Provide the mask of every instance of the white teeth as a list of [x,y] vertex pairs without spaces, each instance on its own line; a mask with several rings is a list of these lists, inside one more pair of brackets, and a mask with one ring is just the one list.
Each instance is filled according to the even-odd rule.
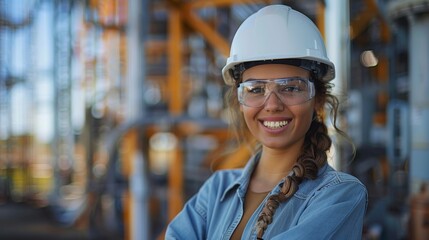
[[288,123],[288,121],[264,121],[263,124],[265,127],[272,128],[274,129],[283,127],[287,125]]

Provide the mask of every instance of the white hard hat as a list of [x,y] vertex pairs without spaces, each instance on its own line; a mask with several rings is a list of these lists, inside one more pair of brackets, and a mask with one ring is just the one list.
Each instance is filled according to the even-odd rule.
[[244,21],[236,32],[231,45],[230,54],[222,71],[224,81],[229,85],[233,85],[243,71],[247,68],[245,64],[260,64],[274,62],[295,65],[311,71],[316,74],[319,80],[326,82],[332,80],[335,76],[335,71],[334,64],[328,59],[324,42],[318,29],[315,25],[309,18],[287,6],[283,5],[270,5],[259,10]]

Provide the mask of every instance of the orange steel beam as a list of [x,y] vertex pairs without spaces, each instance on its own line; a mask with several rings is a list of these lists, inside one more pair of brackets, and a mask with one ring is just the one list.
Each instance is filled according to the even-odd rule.
[[[138,131],[134,129],[125,134],[123,139],[121,147],[122,147],[122,151],[123,161],[122,160],[123,168],[123,173],[125,176],[129,177],[131,173],[131,165],[134,154],[137,149]],[[132,199],[131,193],[132,192],[128,191],[124,193],[124,207],[123,216],[125,229],[124,232],[124,239],[131,239],[131,212],[133,208],[131,199]]]
[[228,56],[230,51],[229,47],[229,43],[215,30],[209,25],[200,18],[192,9],[188,7],[184,7],[182,12],[183,12],[184,19],[188,25],[196,31],[202,34],[206,41],[207,41],[225,56]]
[[354,39],[362,33],[367,27],[370,21],[377,16],[377,8],[376,3],[372,0],[365,0],[365,4],[367,8],[357,15],[354,20],[350,23],[350,35],[351,39]]
[[168,220],[170,221],[180,212],[183,207],[184,203],[183,192],[183,154],[179,146],[175,151],[175,155],[173,159],[169,168],[169,176],[168,182],[169,180],[168,203],[169,208],[168,211]]
[[[377,4],[374,0],[365,0],[365,5],[366,3],[367,8],[363,10],[360,14],[358,14],[355,18],[350,24],[350,37],[352,40],[364,32],[364,31],[368,26],[371,21],[372,20],[377,17],[379,17],[379,10]],[[383,41],[388,42],[390,39],[390,32],[387,24],[385,20],[381,19],[382,25],[382,32],[381,36]]]
[[385,42],[389,42],[391,37],[391,34],[390,29],[388,23],[384,20],[382,20],[381,25],[381,31],[380,35],[382,40]]
[[168,82],[169,100],[169,110],[172,115],[178,115],[182,114],[184,106],[183,102],[181,69],[182,67],[182,47],[181,47],[183,31],[182,26],[182,17],[179,9],[175,7],[171,7],[169,11],[169,20],[168,25],[169,37],[168,42],[169,64]]
[[323,0],[318,0],[316,4],[316,23],[322,35],[323,39],[325,39],[325,10],[326,8]]
[[[182,81],[182,75],[181,71],[183,64],[182,53],[183,26],[182,28],[183,18],[180,6],[182,2],[178,0],[172,1],[169,10],[168,31],[169,35],[168,44],[169,68],[168,77],[168,86],[167,91],[169,91],[169,111],[171,115],[180,115],[183,113],[184,105],[184,100]],[[177,148],[169,169],[168,178],[169,191],[168,194],[168,220],[171,221],[182,208],[184,203],[183,196],[183,157],[179,148]]]
[[251,3],[270,3],[272,0],[202,0],[198,1],[194,1],[189,3],[184,3],[182,9],[182,13],[187,24],[193,29],[198,32],[202,34],[206,41],[208,42],[221,53],[225,56],[229,56],[229,42],[226,40],[214,29],[197,15],[193,10],[195,9],[207,7],[221,7],[230,6],[234,4]]

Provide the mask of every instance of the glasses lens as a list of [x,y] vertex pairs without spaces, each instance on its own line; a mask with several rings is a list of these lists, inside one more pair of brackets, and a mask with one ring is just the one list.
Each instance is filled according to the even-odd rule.
[[299,78],[282,78],[284,79],[266,80],[255,80],[244,82],[240,84],[238,90],[238,94],[239,102],[245,106],[254,107],[260,107],[264,105],[268,97],[269,97],[273,91],[281,101],[286,105],[295,105],[303,103],[314,97],[315,92],[313,83],[307,79]]

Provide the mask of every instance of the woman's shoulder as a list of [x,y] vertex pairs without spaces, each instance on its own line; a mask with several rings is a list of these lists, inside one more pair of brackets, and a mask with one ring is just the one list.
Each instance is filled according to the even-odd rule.
[[349,191],[360,192],[366,196],[366,188],[364,184],[357,178],[351,174],[335,170],[327,164],[320,169],[318,177],[314,180],[307,181],[305,185],[302,189],[302,194],[307,194],[311,195],[313,193],[323,191]]
[[319,173],[319,177],[321,181],[325,183],[329,186],[329,185],[342,184],[355,184],[359,185],[364,186],[359,179],[352,175],[348,173],[336,170],[333,168],[328,164],[326,164],[324,168]]

